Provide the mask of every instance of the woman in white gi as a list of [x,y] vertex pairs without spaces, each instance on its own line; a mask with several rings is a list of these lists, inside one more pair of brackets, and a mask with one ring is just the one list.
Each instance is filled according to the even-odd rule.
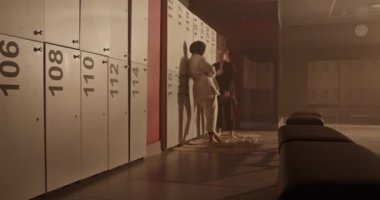
[[216,132],[217,113],[218,111],[217,97],[219,94],[219,87],[215,79],[216,73],[215,67],[208,63],[203,56],[206,48],[206,44],[200,41],[195,41],[190,46],[190,51],[192,54],[189,61],[189,66],[190,76],[194,81],[193,91],[194,95],[195,103],[200,106],[204,113],[206,118],[206,129],[209,135],[209,140],[210,144],[214,139],[218,142],[221,141]]

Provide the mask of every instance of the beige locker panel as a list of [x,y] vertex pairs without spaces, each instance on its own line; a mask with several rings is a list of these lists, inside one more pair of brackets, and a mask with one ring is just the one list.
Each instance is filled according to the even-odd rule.
[[200,24],[200,20],[198,16],[194,15],[193,16],[193,40],[196,41],[201,41],[201,35]]
[[211,48],[210,45],[210,37],[209,32],[210,34],[210,29],[208,25],[206,23],[204,26],[204,41],[206,45],[206,47],[204,55],[205,59],[211,64],[213,64],[210,59]]
[[108,108],[109,112],[108,125],[108,130],[109,162],[109,169],[111,169],[127,163],[129,159],[129,150],[128,109],[129,102],[128,101],[129,94],[128,89],[129,80],[128,75],[128,64],[129,63],[114,59],[109,59],[108,78]]
[[200,18],[198,23],[199,29],[199,40],[205,42],[206,42],[205,39],[205,30],[206,32],[205,28],[205,24],[203,20],[201,19]]
[[44,120],[43,79],[43,44],[41,43],[0,35],[0,134],[0,193],[2,199],[29,199],[45,192],[45,179]]
[[[316,61],[312,62],[309,62],[309,96],[308,105],[337,105],[339,100],[339,72],[340,74],[339,66],[336,62],[330,61]],[[263,75],[262,78],[266,78]]]
[[181,133],[179,130],[180,126],[179,117],[178,92],[178,73],[174,71],[170,70],[168,70],[167,79],[167,148],[170,148],[175,146],[179,144],[181,140]]
[[45,14],[44,5],[44,0],[0,0],[0,34],[5,34],[25,38],[33,40],[42,41],[44,40],[44,12]]
[[81,57],[81,109],[82,113],[81,117],[82,124],[81,128],[82,134],[82,178],[85,178],[107,170],[108,166],[108,143],[107,114],[107,76],[108,58],[103,56],[82,52]]
[[168,29],[168,37],[167,44],[168,48],[167,57],[167,68],[171,70],[175,70],[176,69],[178,70],[177,56],[179,43],[177,42],[178,34],[178,28],[177,30],[178,24],[178,9],[177,9],[179,2],[176,0],[168,0]]
[[81,19],[80,38],[81,38],[80,45],[80,49],[86,51],[99,54],[106,55],[110,55],[110,5],[109,1],[105,0],[81,0]]
[[352,106],[356,104],[358,100],[357,96],[358,86],[358,78],[357,74],[360,73],[355,66],[355,65],[354,61],[342,61],[338,64],[340,64],[340,82],[341,100],[341,104],[343,107],[348,106]]
[[138,63],[145,64],[147,63],[147,59],[148,37],[148,0],[132,0],[132,22],[131,49],[131,61]]
[[217,61],[217,36],[216,31],[212,29],[211,32],[211,47],[210,45],[211,50],[210,61],[212,63],[216,63]]
[[194,15],[187,9],[186,8],[185,15],[185,40],[186,38],[185,47],[183,48],[187,49],[187,55],[185,55],[189,58],[191,55],[189,48],[192,43],[194,40],[194,33],[193,29],[194,27],[193,22]]
[[169,29],[170,33],[169,32],[168,38],[170,38],[168,41],[168,69],[178,72],[180,70],[182,59],[184,59],[186,55],[185,32],[185,7],[179,2],[175,0],[173,6],[174,11],[173,14],[175,16],[173,20],[169,19],[169,23],[168,23],[170,27]]
[[146,156],[146,152],[147,140],[147,93],[147,66],[143,64],[132,62],[131,71],[131,104],[130,109],[131,107],[130,131],[130,162]]
[[182,3],[178,2],[177,7],[177,15],[176,32],[177,32],[175,41],[176,43],[174,51],[175,63],[175,70],[177,73],[184,70],[183,69],[184,65],[186,64],[185,59],[187,59],[187,55],[186,36],[186,31],[185,33],[186,27],[186,8]]
[[45,0],[45,41],[51,43],[79,49],[79,29],[80,15],[79,17],[80,9],[80,0]]
[[347,120],[363,120],[369,122],[374,122],[378,121],[379,105],[379,97],[380,91],[379,82],[380,82],[378,78],[380,74],[379,67],[379,60],[347,60],[345,61],[340,61],[340,113],[339,117]]
[[51,191],[79,180],[81,179],[81,149],[80,118],[80,51],[47,44],[45,50],[45,75],[46,85],[45,89],[46,93],[46,136],[47,190]]
[[111,7],[110,24],[110,36],[111,34],[110,41],[110,57],[116,58],[122,60],[128,60],[128,23],[128,0],[114,0],[110,2]]

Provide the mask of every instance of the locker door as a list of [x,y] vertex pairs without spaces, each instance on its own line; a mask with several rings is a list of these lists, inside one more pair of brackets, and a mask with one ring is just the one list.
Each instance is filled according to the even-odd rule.
[[198,41],[201,40],[200,35],[200,19],[195,15],[193,15],[193,39],[194,41]]
[[193,30],[194,27],[193,22],[193,14],[188,10],[186,10],[185,27],[186,46],[187,52],[187,56],[190,57],[191,55],[189,48],[192,42],[194,41],[193,34],[194,31]]
[[[189,78],[187,82],[188,86],[187,85],[188,98],[189,110],[184,113],[186,116],[188,111],[190,113],[189,118],[190,122],[188,134],[185,139],[188,140],[193,138],[196,137],[196,130],[195,115],[194,111],[193,90],[193,80]],[[191,45],[194,40],[194,16],[190,11],[186,9],[186,17],[185,34],[187,53],[187,57],[190,58],[191,54],[189,50],[190,45]],[[182,75],[185,74],[188,76],[187,71],[182,73]]]
[[128,64],[125,62],[113,59],[109,59],[108,91],[109,113],[109,117],[108,121],[109,125],[109,132],[108,136],[109,146],[109,169],[128,163],[129,158],[129,150],[128,111],[128,99],[129,95],[128,88],[129,81],[128,74]]
[[43,47],[42,43],[0,35],[0,134],[0,175],[1,179],[0,184],[0,193],[2,199],[29,199],[45,192],[44,125],[44,119],[43,108],[44,104],[43,95]]
[[131,50],[132,48],[131,56],[131,60],[138,63],[145,64],[147,63],[148,33],[148,0],[132,0],[132,31]]
[[204,24],[204,41],[206,45],[206,49],[204,55],[204,56],[208,63],[209,62],[211,64],[212,64],[210,60],[210,48],[209,37],[208,33],[209,35],[209,28],[207,24]]
[[213,30],[211,32],[211,59],[212,63],[215,63],[217,60],[217,52],[216,41],[217,43],[216,38],[216,32],[217,31]]
[[205,24],[200,18],[198,22],[199,30],[199,40],[205,42]]
[[74,48],[79,48],[79,23],[80,19],[79,14],[79,8],[80,4],[79,0],[64,0],[66,1],[58,0],[45,0],[45,41],[50,43],[57,44]]
[[82,124],[82,178],[85,178],[107,170],[108,162],[108,145],[107,138],[108,140],[107,132],[108,134],[107,125],[107,73],[108,61],[106,57],[88,53],[82,51],[81,56],[81,86]]
[[177,88],[176,79],[176,72],[172,70],[168,70],[168,73],[167,78],[168,76],[167,85],[167,93],[168,91],[167,98],[167,148],[170,148],[175,146],[179,144],[179,122],[178,117],[179,119],[178,110],[177,91],[176,86]]
[[110,56],[121,60],[127,60],[129,55],[128,50],[128,0],[114,0],[110,2],[112,12],[110,17],[111,23],[110,32],[111,30],[110,45],[111,45],[110,52]]
[[81,163],[80,108],[80,51],[47,44],[45,51],[45,61],[46,65],[45,69],[46,91],[46,121],[47,175],[47,189],[50,191],[79,180],[81,177]]
[[109,1],[105,0],[81,0],[81,21],[80,36],[81,40],[80,47],[81,50],[87,51],[104,55],[110,55],[110,20]]
[[173,70],[175,70],[176,62],[177,61],[176,56],[178,43],[176,40],[178,32],[177,29],[178,12],[177,7],[178,2],[174,0],[168,0],[168,37],[167,44],[168,48],[167,59],[167,68]]
[[130,137],[130,161],[133,161],[143,157],[146,155],[146,146],[147,142],[146,135],[147,127],[146,129],[147,124],[146,122],[147,118],[146,114],[147,104],[147,66],[139,63],[132,62],[131,75],[131,115],[130,124],[131,128]]
[[2,19],[0,22],[0,33],[6,34],[29,39],[40,41],[44,41],[44,0],[32,0],[34,1],[26,0],[0,0],[0,19]]

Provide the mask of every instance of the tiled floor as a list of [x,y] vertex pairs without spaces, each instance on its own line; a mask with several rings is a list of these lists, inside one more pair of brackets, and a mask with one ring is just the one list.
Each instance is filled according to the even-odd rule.
[[70,200],[96,200],[100,199],[119,200],[127,200],[131,199],[142,200],[188,200],[186,199],[207,200],[218,199],[229,200],[249,199],[266,200],[275,200],[275,195],[278,163],[277,142],[277,136],[276,132],[262,132],[258,143],[254,145],[251,153],[235,154],[195,152],[171,151],[124,166],[110,172],[101,174],[83,181],[68,186],[44,196],[39,197],[38,199]]
[[[249,199],[254,200],[275,200],[275,195],[278,163],[277,142],[277,132],[246,132],[261,135],[258,143],[253,145],[250,153],[242,153],[236,154],[226,153],[171,151],[136,162],[71,185],[37,199],[72,200],[127,200],[131,199],[144,200],[188,200],[192,199],[201,200],[210,200],[214,199],[231,200]],[[380,126],[340,125],[328,124],[326,125],[340,131],[355,141],[380,155]]]

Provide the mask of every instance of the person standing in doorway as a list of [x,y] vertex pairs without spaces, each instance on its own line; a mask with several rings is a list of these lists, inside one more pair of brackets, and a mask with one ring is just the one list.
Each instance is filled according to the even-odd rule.
[[218,96],[218,107],[217,130],[224,133],[224,131],[229,132],[231,137],[234,137],[233,129],[234,119],[234,111],[233,113],[235,103],[235,99],[233,95],[234,67],[229,57],[229,53],[228,49],[223,49],[218,52],[218,62],[214,64],[216,71],[216,79],[220,88],[220,96]]
[[216,73],[215,67],[208,63],[203,56],[205,51],[206,47],[205,43],[201,41],[194,41],[190,46],[190,51],[192,54],[189,61],[189,66],[190,76],[194,81],[193,90],[195,103],[202,109],[206,119],[206,129],[209,135],[209,142],[211,143],[216,140],[217,142],[221,142],[220,138],[216,133],[216,124],[218,109],[217,101],[217,97],[219,94],[219,87],[215,79]]

